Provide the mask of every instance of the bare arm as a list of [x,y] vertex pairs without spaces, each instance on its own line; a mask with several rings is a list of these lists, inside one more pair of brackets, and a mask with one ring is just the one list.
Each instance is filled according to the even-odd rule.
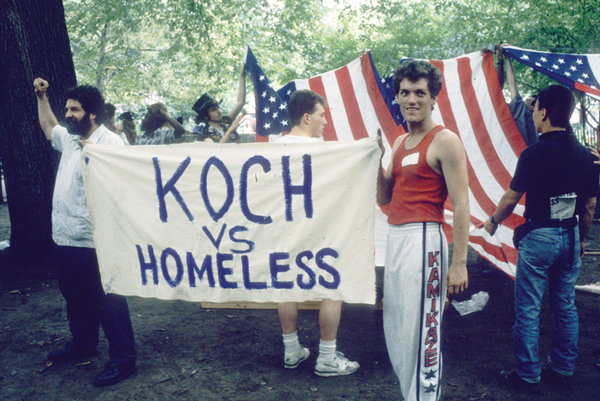
[[582,257],[585,252],[585,240],[590,230],[596,205],[596,197],[592,197],[585,199],[583,210],[579,214],[579,229],[580,235],[581,253]]
[[465,150],[458,136],[447,130],[443,130],[438,134],[440,138],[435,137],[436,143],[435,149],[447,187],[450,200],[452,204],[454,217],[453,222],[454,241],[452,263],[448,271],[447,284],[449,294],[459,294],[468,288],[468,273],[466,264],[467,260],[470,216],[470,209],[468,195],[468,176]]
[[167,123],[168,122],[174,129],[174,138],[177,140],[181,138],[183,134],[194,134],[190,131],[187,131],[177,120],[173,118],[167,113],[166,113],[159,108],[155,109],[157,113],[162,114],[162,115]]
[[52,129],[59,124],[51,108],[46,95],[46,92],[49,86],[48,82],[40,78],[36,78],[33,83],[37,97],[38,111],[38,115],[41,127],[45,135],[46,139],[51,140]]
[[509,216],[514,210],[519,201],[524,194],[515,191],[509,188],[502,197],[499,203],[497,208],[491,216],[495,222],[493,224],[489,217],[484,223],[484,228],[490,235],[494,235],[497,229],[501,222]]
[[245,78],[246,78],[245,64],[242,64],[239,85],[238,97],[236,105],[231,110],[228,115],[232,121],[236,118],[242,109],[245,103],[246,93],[246,82]]
[[501,89],[504,87],[505,77],[504,62],[504,58],[502,50],[502,46],[498,45],[496,45],[497,67],[497,73]]
[[506,72],[506,78],[511,95],[511,99],[517,96],[518,95],[518,91],[515,74],[513,68],[512,63],[509,57],[504,57]]
[[239,126],[244,116],[243,115],[239,115],[232,123],[219,142],[220,143],[226,143],[231,141],[231,136],[233,133]]

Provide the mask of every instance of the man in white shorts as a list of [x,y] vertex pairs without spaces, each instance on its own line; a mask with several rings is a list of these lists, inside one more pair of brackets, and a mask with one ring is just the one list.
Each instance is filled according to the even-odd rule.
[[[388,351],[405,400],[435,401],[439,399],[442,362],[440,328],[446,293],[457,294],[468,288],[468,275],[466,265],[468,245],[469,212],[467,168],[465,152],[459,136],[432,121],[432,111],[442,87],[443,78],[439,70],[429,62],[410,60],[401,64],[394,73],[394,86],[396,98],[409,129],[409,133],[401,136],[395,141],[389,166],[384,172],[381,166],[378,177],[377,200],[380,205],[391,203],[388,221],[390,226],[386,256],[384,279],[384,330]],[[454,244],[452,264],[448,270],[447,242],[441,226],[444,221],[444,202],[449,197],[452,203],[453,213]],[[384,150],[379,134],[380,148]]]
[[[275,142],[279,143],[298,143],[319,142],[326,124],[325,112],[326,102],[322,96],[310,90],[298,90],[291,95],[288,107],[288,114],[292,128],[289,134],[284,136]],[[321,336],[318,356],[315,369],[315,374],[324,377],[347,375],[356,371],[360,367],[357,362],[348,360],[342,353],[336,351],[336,339],[341,315],[342,301],[336,301],[324,299],[320,307],[319,321]],[[278,310],[282,329],[285,349],[284,358],[284,368],[293,369],[309,357],[311,352],[300,344],[296,330],[298,314],[298,302],[284,302],[279,304]]]

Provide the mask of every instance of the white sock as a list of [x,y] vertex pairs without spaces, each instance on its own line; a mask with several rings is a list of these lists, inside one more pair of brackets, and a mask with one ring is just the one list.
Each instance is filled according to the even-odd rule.
[[325,341],[321,339],[320,341],[319,348],[319,359],[325,359],[329,360],[334,358],[336,354],[336,340],[329,341]]
[[297,334],[297,332],[295,332],[291,334],[283,334],[283,341],[285,348],[285,352],[288,353],[296,353],[301,351],[302,347],[299,341]]

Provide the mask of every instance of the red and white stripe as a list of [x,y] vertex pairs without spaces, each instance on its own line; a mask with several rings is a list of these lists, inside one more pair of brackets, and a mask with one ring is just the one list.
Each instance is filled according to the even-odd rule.
[[[503,222],[495,236],[491,237],[480,226],[493,213],[501,197],[508,187],[520,153],[526,146],[513,120],[501,90],[491,54],[482,55],[477,52],[447,60],[429,60],[441,70],[445,81],[433,114],[433,119],[459,135],[467,153],[469,179],[469,196],[471,212],[470,245],[482,256],[514,278],[517,253],[512,243],[513,229],[523,222],[524,198],[510,217]],[[328,104],[326,112],[327,125],[323,134],[324,140],[349,141],[375,136],[380,127],[386,138],[383,165],[388,165],[394,140],[405,131],[397,127],[379,91],[368,55],[364,55],[339,69],[307,79],[295,81],[297,89],[310,89],[325,97]],[[379,209],[376,218],[376,233],[377,265],[383,265],[387,232],[386,217]],[[451,225],[452,207],[447,201],[446,219]],[[277,137],[257,137],[257,141],[275,141]],[[452,241],[452,231],[447,229],[448,241]]]
[[[491,53],[482,56],[478,51],[455,59],[441,61],[429,60],[442,71],[445,80],[443,89],[438,98],[438,106],[433,114],[433,118],[461,137],[467,156],[469,180],[469,196],[471,216],[471,223],[469,243],[479,254],[514,278],[517,253],[512,243],[512,236],[514,228],[523,222],[524,197],[514,212],[499,228],[495,236],[491,237],[482,228],[478,228],[494,211],[500,199],[508,187],[516,166],[519,154],[526,146],[513,120],[502,93],[495,70]],[[446,209],[451,212],[451,205],[447,205]]]
[[[600,83],[600,54],[587,54],[583,56],[586,57],[588,62],[590,66],[591,71],[596,81]],[[600,100],[600,89],[591,87],[574,80],[575,88],[581,91],[586,93],[597,100]]]

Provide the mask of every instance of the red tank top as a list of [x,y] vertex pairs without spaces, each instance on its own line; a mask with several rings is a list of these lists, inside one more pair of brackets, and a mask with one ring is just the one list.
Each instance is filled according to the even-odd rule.
[[444,223],[444,215],[443,206],[448,194],[444,177],[431,168],[426,159],[426,153],[430,144],[437,133],[445,127],[438,125],[423,137],[420,143],[414,149],[405,150],[405,141],[408,136],[403,139],[394,156],[392,176],[395,182],[392,195],[388,224],[399,225],[410,223],[433,222]]

